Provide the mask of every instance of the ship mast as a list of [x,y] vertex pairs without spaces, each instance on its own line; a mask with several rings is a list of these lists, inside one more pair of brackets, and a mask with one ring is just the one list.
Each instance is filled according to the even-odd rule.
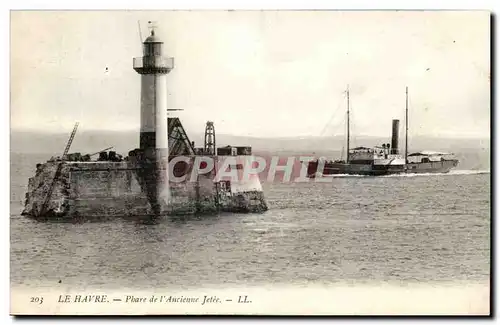
[[406,87],[406,101],[405,114],[406,112],[405,121],[406,126],[405,135],[405,164],[409,163],[408,162],[407,156],[408,158],[408,87]]
[[347,141],[346,147],[347,147],[346,159],[346,163],[349,163],[349,157],[350,133],[350,120],[349,99],[350,101],[349,94],[349,84],[347,87]]

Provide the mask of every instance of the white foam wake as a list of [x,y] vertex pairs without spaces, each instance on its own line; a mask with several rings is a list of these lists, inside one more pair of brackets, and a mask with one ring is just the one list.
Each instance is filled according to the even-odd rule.
[[444,176],[465,175],[469,175],[484,174],[488,174],[491,172],[488,170],[451,170],[450,172],[446,173],[418,173],[400,174],[386,175],[381,177],[412,177],[431,176]]
[[490,170],[452,170],[447,173],[415,173],[401,174],[397,174],[378,176],[361,175],[343,174],[337,174],[318,176],[318,178],[341,178],[364,177],[410,177],[433,176],[441,176],[464,175],[486,174],[490,174]]
[[490,170],[452,170],[448,173],[450,174],[459,175],[478,174],[490,174]]
[[331,175],[326,175],[318,176],[319,178],[323,177],[324,178],[336,178],[353,177],[372,177],[367,175],[362,175],[344,174],[329,174]]

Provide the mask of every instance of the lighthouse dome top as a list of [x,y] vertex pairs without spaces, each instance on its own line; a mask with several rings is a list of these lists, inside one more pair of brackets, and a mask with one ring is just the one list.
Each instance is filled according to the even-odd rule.
[[163,42],[155,33],[154,28],[151,32],[150,36],[147,37],[144,41],[144,43],[163,43]]

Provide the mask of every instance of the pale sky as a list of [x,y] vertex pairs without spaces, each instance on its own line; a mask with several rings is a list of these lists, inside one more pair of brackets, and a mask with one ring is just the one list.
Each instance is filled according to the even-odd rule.
[[11,13],[11,128],[70,131],[77,120],[83,129],[139,130],[140,119],[140,76],[132,68],[132,58],[143,55],[138,25],[141,21],[142,37],[148,36],[147,20],[157,21],[157,34],[164,40],[167,55],[175,58],[175,68],[168,76],[169,108],[185,109],[179,114],[188,132],[203,132],[207,120],[214,121],[217,133],[251,136],[312,136],[342,134],[346,102],[343,92],[348,84],[351,90],[352,132],[357,135],[390,136],[391,119],[399,118],[404,125],[405,86],[409,87],[410,109],[410,131],[412,135],[451,136],[463,137],[490,136],[490,16],[488,12],[330,11],[93,11],[53,12],[32,11]]

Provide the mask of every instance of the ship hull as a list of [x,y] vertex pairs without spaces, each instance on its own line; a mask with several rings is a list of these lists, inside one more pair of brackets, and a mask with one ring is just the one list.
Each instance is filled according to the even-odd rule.
[[342,175],[380,176],[396,174],[414,174],[437,173],[447,173],[449,172],[458,165],[458,160],[453,159],[443,161],[420,163],[410,163],[405,166],[401,165],[378,165],[380,166],[369,164],[352,164],[329,162],[325,163],[322,172],[320,167],[316,161],[308,163],[308,178],[314,178],[317,176]]
[[451,160],[446,160],[433,162],[419,163],[411,163],[407,164],[406,173],[414,174],[423,173],[447,173],[449,172],[458,165],[458,160],[454,159],[449,159]]
[[323,170],[321,172],[321,166],[318,166],[318,162],[310,162],[308,168],[308,177],[313,178],[319,174],[323,176],[336,175],[350,175],[373,176],[378,176],[389,175],[393,174],[404,173],[404,165],[383,165],[361,164],[332,163],[325,163]]

